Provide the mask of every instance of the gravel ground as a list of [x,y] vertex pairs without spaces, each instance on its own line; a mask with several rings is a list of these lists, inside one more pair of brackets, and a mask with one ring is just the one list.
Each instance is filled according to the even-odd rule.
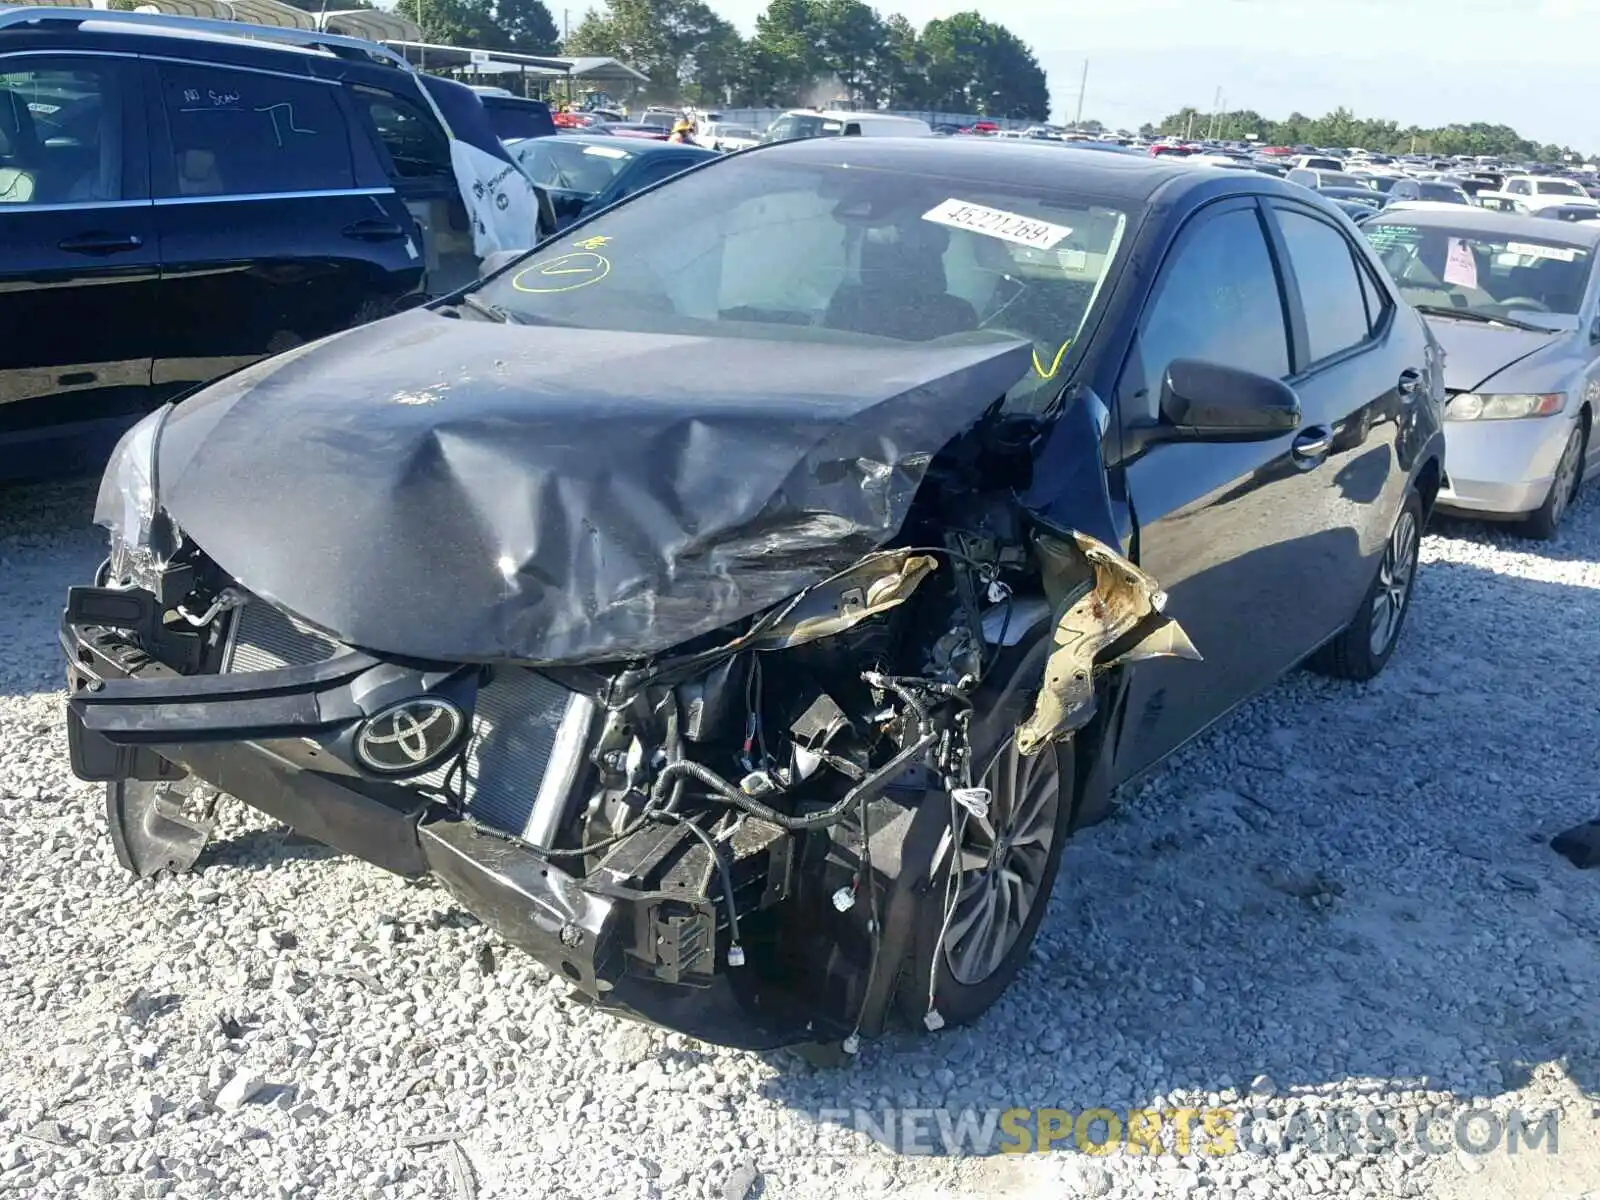
[[[0,1189],[28,1196],[471,1197],[976,1196],[1267,1197],[1307,1195],[1572,1198],[1600,1184],[1600,872],[1578,872],[1544,844],[1552,832],[1600,815],[1600,722],[1591,681],[1600,651],[1600,493],[1591,492],[1560,540],[1545,548],[1465,525],[1433,532],[1404,644],[1382,680],[1356,687],[1297,673],[1138,787],[1117,816],[1073,842],[1033,963],[978,1028],[872,1044],[845,1070],[816,1070],[794,1056],[725,1052],[596,1016],[431,888],[407,884],[303,842],[235,804],[197,874],[136,883],[120,872],[103,831],[100,793],[67,772],[54,626],[66,586],[89,577],[102,541],[86,524],[93,490],[82,483],[0,494],[0,873]],[[893,1152],[870,1134],[800,1119],[824,1109],[1194,1106],[1261,1107],[1275,1131],[1340,1106],[1560,1111],[1560,1152],[1426,1155],[1404,1140],[1391,1152],[1288,1150],[1278,1154],[918,1156]]]

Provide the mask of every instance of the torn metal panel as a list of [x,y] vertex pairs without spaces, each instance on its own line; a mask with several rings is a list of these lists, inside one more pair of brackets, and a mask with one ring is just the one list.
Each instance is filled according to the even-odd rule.
[[906,549],[871,554],[860,562],[803,592],[781,617],[748,642],[751,647],[764,650],[787,649],[838,634],[902,604],[939,565],[936,558]]
[[[1016,732],[1018,751],[1029,756],[1085,725],[1095,714],[1094,674],[1099,671],[1156,657],[1176,657],[1197,660],[1201,657],[1177,622],[1162,615],[1166,598],[1155,579],[1099,540],[1075,531],[1071,542],[1043,536],[1036,542],[1046,593],[1059,612],[1053,633],[1054,648],[1046,662],[1044,679],[1031,714]],[[1096,661],[1102,652],[1142,628],[1148,629],[1132,647],[1106,662]]]
[[952,345],[815,343],[502,324],[420,310],[348,332],[231,375],[173,410],[158,451],[162,502],[185,533],[245,588],[348,643],[375,651],[436,660],[578,663],[653,656],[778,605],[894,539],[934,454],[970,426],[1028,370],[1028,344],[1007,339]]

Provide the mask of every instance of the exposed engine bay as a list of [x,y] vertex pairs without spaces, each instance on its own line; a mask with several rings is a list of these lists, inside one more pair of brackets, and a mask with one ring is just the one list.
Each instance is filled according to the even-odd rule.
[[[1015,499],[1029,479],[1034,422],[991,415],[931,462],[898,540],[761,614],[648,659],[571,665],[409,663],[364,654],[244,591],[169,520],[157,519],[144,552],[114,554],[95,589],[75,589],[66,629],[75,630],[74,764],[82,776],[110,780],[113,835],[124,863],[139,872],[192,864],[208,830],[203,798],[223,788],[333,844],[408,874],[433,873],[474,911],[594,1000],[711,1040],[754,1046],[878,1033],[892,1010],[937,1029],[948,979],[981,980],[1018,951],[985,943],[981,964],[951,975],[939,958],[970,887],[1009,845],[997,818],[1013,801],[993,767],[1003,755],[1050,759],[1099,713],[1109,672],[1155,655],[1197,657],[1152,578],[1095,537],[1040,528]],[[1036,840],[1046,851],[1071,829],[1075,780],[1066,778]],[[271,760],[270,770],[240,770],[217,741],[234,738]],[[210,674],[221,690],[177,704],[172,694]],[[413,827],[420,851],[401,848],[379,820]],[[932,912],[939,935],[931,950],[918,930]],[[110,659],[130,678],[106,683]],[[993,825],[986,844],[963,833]],[[315,779],[323,795],[294,800]],[[1056,860],[1030,858],[1034,875]]]

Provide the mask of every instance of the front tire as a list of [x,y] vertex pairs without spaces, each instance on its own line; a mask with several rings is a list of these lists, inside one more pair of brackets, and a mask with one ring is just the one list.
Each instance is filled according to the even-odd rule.
[[1524,521],[1521,530],[1525,536],[1537,540],[1549,540],[1553,538],[1572,503],[1576,500],[1582,482],[1583,465],[1587,447],[1588,423],[1581,416],[1572,429],[1557,466],[1550,490],[1542,506]]
[[[900,981],[897,1003],[905,1019],[921,1026],[932,1008],[947,1026],[974,1022],[997,1001],[1021,970],[1048,906],[1070,824],[1073,802],[1074,756],[1072,744],[1051,745],[1032,757],[1020,755],[1011,736],[1000,748],[980,783],[992,793],[988,817],[982,821],[958,806],[959,855],[951,856],[949,831],[940,844],[940,858],[918,912],[911,956]],[[951,881],[952,858],[959,862],[958,879]],[[950,907],[952,883],[958,884]]]
[[1336,678],[1357,681],[1372,680],[1383,670],[1397,645],[1412,598],[1419,559],[1424,513],[1421,499],[1415,488],[1409,488],[1400,512],[1386,542],[1377,573],[1353,620],[1337,637],[1314,654],[1308,664],[1314,671]]

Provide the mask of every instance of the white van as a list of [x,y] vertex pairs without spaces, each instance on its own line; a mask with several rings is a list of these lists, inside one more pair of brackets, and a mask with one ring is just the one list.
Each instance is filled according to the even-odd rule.
[[761,139],[767,142],[829,136],[871,136],[932,137],[932,127],[922,119],[874,112],[857,112],[837,110],[797,109],[786,112],[773,121]]

